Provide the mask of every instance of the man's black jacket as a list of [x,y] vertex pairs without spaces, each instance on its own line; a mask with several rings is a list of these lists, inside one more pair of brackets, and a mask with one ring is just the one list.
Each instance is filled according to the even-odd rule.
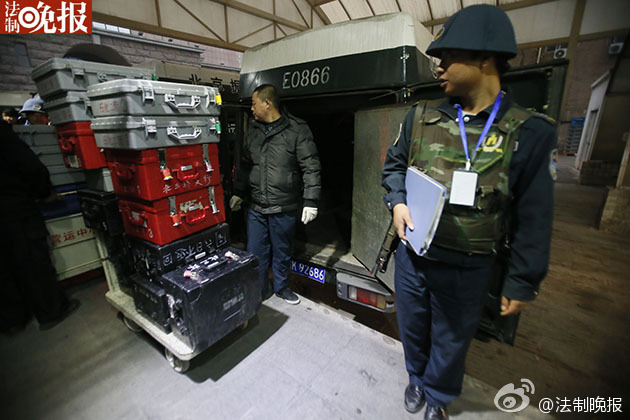
[[298,208],[302,199],[304,206],[317,207],[321,189],[320,174],[320,162],[312,134],[306,122],[287,113],[278,120],[268,125],[257,121],[251,121],[247,135],[243,144],[240,165],[237,169],[235,179],[235,195],[250,198],[253,209],[264,214],[271,214],[290,211]]
[[38,200],[48,197],[52,193],[52,188],[48,170],[29,147],[14,133],[10,125],[4,121],[0,121],[0,203],[0,215],[3,221],[15,220],[39,214]]

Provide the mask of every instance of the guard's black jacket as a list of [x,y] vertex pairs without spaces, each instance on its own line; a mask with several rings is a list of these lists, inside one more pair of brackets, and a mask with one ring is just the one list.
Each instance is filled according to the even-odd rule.
[[[542,116],[534,116],[523,123],[519,130],[518,141],[513,154],[509,171],[509,187],[512,200],[511,213],[512,229],[511,252],[510,261],[503,291],[503,295],[508,298],[523,301],[530,301],[534,299],[540,283],[547,274],[553,213],[553,193],[556,165],[554,157],[557,141],[554,125]],[[390,210],[397,204],[406,202],[405,177],[409,156],[409,150],[416,107],[414,106],[406,116],[398,141],[389,148],[387,154],[382,175],[382,184],[387,191],[383,199]],[[488,257],[476,255],[467,255],[456,251],[444,249],[434,245],[429,250],[426,257],[457,265],[474,265],[488,261]],[[493,106],[490,106],[475,116],[470,116],[465,125],[485,125]],[[455,102],[451,99],[439,105],[437,109],[453,120],[457,119],[457,111],[454,106]],[[499,121],[514,102],[510,95],[506,93],[495,121]]]
[[53,192],[48,170],[34,153],[13,131],[10,125],[4,121],[0,121],[0,202],[0,215],[3,221],[22,219],[30,216],[39,215],[39,208],[37,201],[47,197]]
[[312,134],[306,122],[286,113],[277,121],[267,124],[252,120],[242,148],[240,164],[235,173],[235,195],[242,197],[250,196],[252,209],[264,214],[271,214],[296,210],[303,198],[303,206],[317,207],[321,189],[320,174],[320,162]]

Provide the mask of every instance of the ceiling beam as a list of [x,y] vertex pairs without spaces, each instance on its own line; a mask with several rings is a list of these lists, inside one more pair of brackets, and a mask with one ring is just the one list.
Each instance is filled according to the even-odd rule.
[[233,42],[227,42],[207,37],[192,34],[185,32],[169,29],[150,24],[140,22],[133,20],[118,17],[98,12],[93,12],[92,15],[94,21],[127,28],[135,30],[179,39],[183,40],[227,49],[244,52],[249,47]]
[[365,0],[373,16],[376,16],[376,14],[369,0]]
[[308,27],[296,23],[287,19],[282,18],[275,15],[234,0],[212,0],[212,2],[224,5],[229,7],[251,15],[265,19],[295,29],[299,31],[304,31],[309,29]]
[[228,19],[227,6],[225,6],[223,7],[224,11],[225,26],[226,34],[226,42],[229,42],[229,28]]
[[341,0],[338,1],[340,2],[338,2],[341,6],[343,10],[348,18],[348,20],[352,20],[352,19],[348,11]]
[[291,0],[296,9],[304,22],[306,25],[306,26],[310,28],[309,24],[307,20],[303,14],[302,13],[295,1],[296,0]]
[[277,28],[283,33],[286,38],[287,34],[282,28],[280,25],[276,24]]
[[272,25],[275,26],[276,24],[272,22],[265,26],[240,38],[234,41],[235,43],[238,42],[239,42],[249,37],[266,29],[272,26]]
[[[559,0],[524,0],[502,5],[498,7],[505,11],[513,10],[521,8],[524,8],[536,5],[558,1]],[[429,27],[443,24],[447,21],[450,16],[442,18],[436,19],[432,19],[421,23],[426,27]]]
[[309,2],[315,7],[318,7],[322,5],[334,2],[335,0],[313,0]]
[[217,38],[222,41],[225,41],[222,37],[213,30],[201,19],[193,12],[190,10],[178,0],[172,0],[194,19],[210,32]]
[[315,1],[313,0],[306,0],[309,5],[310,5],[312,9],[324,23],[326,25],[330,25],[331,23],[330,19],[328,17],[319,6],[314,5]]
[[155,5],[155,9],[157,17],[157,22],[159,27],[160,26],[161,28],[162,24],[161,18],[160,5],[159,0],[154,0]]

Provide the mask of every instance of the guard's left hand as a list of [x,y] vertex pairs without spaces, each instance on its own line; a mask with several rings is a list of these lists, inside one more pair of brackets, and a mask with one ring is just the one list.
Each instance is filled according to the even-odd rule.
[[318,209],[313,207],[304,207],[303,210],[301,220],[303,224],[306,224],[310,222],[316,218],[318,213]]
[[501,310],[500,315],[504,316],[517,314],[523,310],[527,306],[528,302],[515,300],[514,299],[510,299],[502,295],[501,306]]

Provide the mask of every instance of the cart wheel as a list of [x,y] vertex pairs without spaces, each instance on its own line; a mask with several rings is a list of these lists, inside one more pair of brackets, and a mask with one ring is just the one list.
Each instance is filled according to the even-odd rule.
[[142,331],[142,328],[137,324],[133,321],[123,315],[122,319],[125,326],[131,331],[135,333],[138,333]]
[[241,330],[245,330],[247,328],[249,320],[246,320],[246,321],[239,326],[239,327]]
[[173,369],[179,373],[185,373],[189,369],[190,363],[189,361],[185,361],[178,358],[169,350],[165,347],[165,356],[168,361]]

